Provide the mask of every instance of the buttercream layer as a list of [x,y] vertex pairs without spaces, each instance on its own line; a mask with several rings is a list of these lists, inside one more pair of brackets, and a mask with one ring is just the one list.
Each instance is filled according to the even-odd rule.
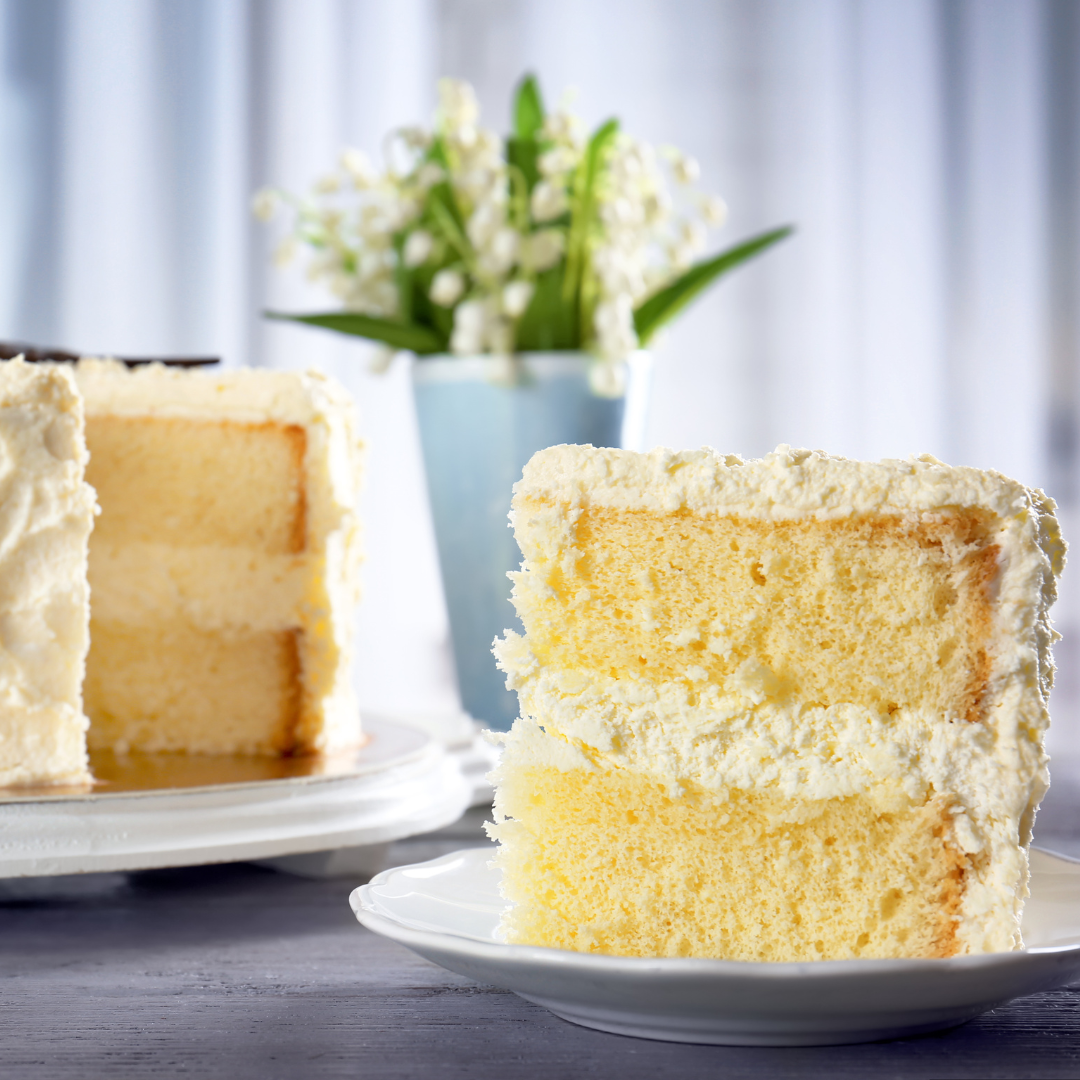
[[204,545],[178,547],[167,543],[112,543],[96,537],[88,564],[95,622],[144,626],[181,620],[193,628],[209,631],[234,630],[285,630],[300,627],[312,584],[312,561],[302,555],[267,555],[247,548]]

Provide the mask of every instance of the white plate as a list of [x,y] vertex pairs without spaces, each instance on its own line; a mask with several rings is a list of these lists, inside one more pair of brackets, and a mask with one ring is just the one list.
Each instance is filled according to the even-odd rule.
[[101,782],[88,789],[0,791],[0,878],[129,870],[255,859],[378,844],[442,827],[456,820],[468,806],[473,792],[456,759],[441,744],[413,728],[367,718],[364,725],[369,741],[359,750],[329,758],[218,758],[195,755],[99,755],[93,764]]
[[764,963],[713,960],[624,958],[498,943],[494,934],[505,903],[498,893],[499,872],[490,867],[491,848],[460,851],[426,863],[387,870],[351,894],[351,906],[362,924],[454,972],[510,990],[573,1023],[620,1034],[671,1041],[736,1045],[817,1045],[862,1042],[911,1035],[957,1025],[1016,997],[1061,986],[1080,977],[1080,863],[1041,851],[1032,851],[1032,894],[1024,914],[1025,951],[934,960],[870,960]]

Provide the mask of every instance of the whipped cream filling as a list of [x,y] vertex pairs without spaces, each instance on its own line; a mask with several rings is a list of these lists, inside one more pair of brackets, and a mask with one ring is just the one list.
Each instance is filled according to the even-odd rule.
[[249,549],[204,545],[180,548],[160,543],[129,543],[114,545],[98,543],[92,548],[88,567],[95,622],[141,626],[156,625],[180,619],[199,631],[282,631],[301,626],[311,575],[310,560],[302,555],[254,555]]

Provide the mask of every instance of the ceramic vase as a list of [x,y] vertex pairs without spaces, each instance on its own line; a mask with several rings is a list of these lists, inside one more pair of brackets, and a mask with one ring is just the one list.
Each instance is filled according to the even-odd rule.
[[506,573],[518,569],[521,556],[507,520],[514,485],[530,457],[538,450],[564,442],[641,449],[652,361],[647,353],[636,353],[614,369],[596,369],[596,360],[579,352],[524,353],[514,358],[435,356],[413,361],[413,385],[429,494],[451,631],[456,672],[463,708],[474,718],[495,730],[507,730],[517,714],[517,695],[508,690],[491,652],[493,640],[509,628],[522,631],[510,601],[511,586]]

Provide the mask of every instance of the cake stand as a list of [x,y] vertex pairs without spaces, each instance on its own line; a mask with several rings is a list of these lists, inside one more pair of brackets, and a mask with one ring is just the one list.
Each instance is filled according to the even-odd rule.
[[[458,819],[473,800],[475,783],[465,777],[459,756],[421,730],[382,718],[365,717],[366,744],[357,750],[333,756],[277,759],[167,754],[92,754],[91,765],[97,782],[74,788],[0,789],[0,878],[137,870],[221,862],[281,859],[280,869],[312,874],[372,872],[378,866],[366,866],[388,842],[445,826]],[[290,858],[315,859],[309,867],[286,865]]]

